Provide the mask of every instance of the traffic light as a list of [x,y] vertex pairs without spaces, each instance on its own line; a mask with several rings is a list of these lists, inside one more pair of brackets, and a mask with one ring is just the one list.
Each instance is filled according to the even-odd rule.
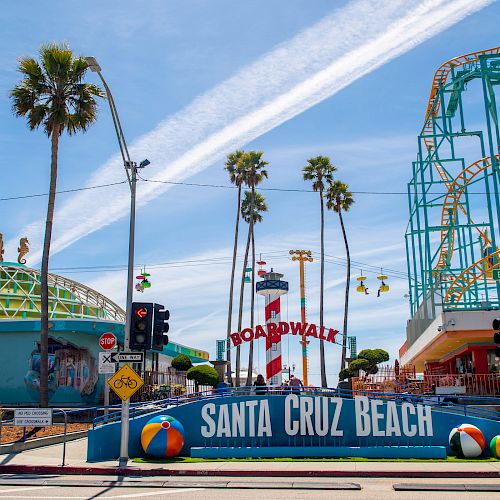
[[169,320],[170,314],[168,310],[164,310],[164,306],[159,304],[154,304],[154,319],[153,326],[152,345],[151,349],[154,351],[162,351],[164,346],[168,344],[169,340],[166,334],[169,330],[169,324],[166,322]]
[[495,330],[493,338],[494,343],[496,344],[495,351],[495,356],[499,358],[500,358],[500,319],[494,319],[493,322],[492,326],[493,330]]
[[149,350],[151,345],[151,336],[153,320],[153,304],[151,303],[133,302],[131,311],[130,332],[130,349],[135,350]]

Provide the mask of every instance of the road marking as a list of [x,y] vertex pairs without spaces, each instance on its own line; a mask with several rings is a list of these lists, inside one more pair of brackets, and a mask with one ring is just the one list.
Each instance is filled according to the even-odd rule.
[[[162,497],[160,496],[176,493],[201,491],[205,488],[192,488],[170,489],[159,487],[154,492],[140,493],[101,497],[104,499],[138,498],[153,496]],[[0,493],[18,492],[43,488],[57,488],[54,486],[42,486],[40,487],[24,488],[5,490],[0,490]],[[63,499],[68,498],[80,500],[88,500],[89,496],[75,496],[71,495],[71,497],[63,496],[55,496],[55,495],[49,498],[56,499]],[[1,495],[0,498],[11,499],[22,499],[22,496],[6,495]],[[30,500],[47,500],[48,496],[29,496]],[[58,488],[70,488],[66,486],[64,487],[56,487]],[[91,488],[100,488],[92,486]]]
[[3,490],[0,490],[0,494],[3,493],[17,492],[34,490],[48,488],[53,488],[56,486],[36,486],[38,487],[19,488]]
[[[158,490],[154,492],[122,495],[114,496],[107,496],[102,498],[110,499],[129,498],[134,498],[150,496],[159,496],[169,494],[184,492],[192,492],[205,490],[202,488],[189,488],[173,489],[169,489],[161,488],[161,493],[158,488]],[[70,497],[73,498],[75,497]]]

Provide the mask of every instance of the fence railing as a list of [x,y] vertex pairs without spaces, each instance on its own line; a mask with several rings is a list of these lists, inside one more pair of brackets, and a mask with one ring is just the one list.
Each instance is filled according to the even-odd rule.
[[[461,413],[465,416],[472,415],[496,420],[500,420],[500,414],[489,406],[500,406],[500,398],[493,397],[467,396],[460,397],[460,402],[454,402],[440,395],[428,394],[418,394],[387,392],[377,392],[362,390],[350,390],[309,387],[304,388],[298,387],[225,387],[227,388],[205,390],[198,392],[145,403],[138,403],[131,405],[130,417],[133,418],[142,414],[163,410],[167,411],[171,407],[194,402],[238,396],[288,395],[337,397],[350,399],[359,395],[366,396],[377,399],[391,399],[400,404],[404,402],[411,402],[415,404],[424,404],[437,407],[441,410],[447,410]],[[122,415],[118,410],[107,414],[103,414],[95,418],[93,422],[94,428],[101,425],[119,421]]]
[[352,389],[356,391],[371,392],[386,392],[397,393],[451,395],[488,396],[496,396],[500,395],[500,374],[446,374],[444,375],[424,375],[423,378],[410,378],[402,376],[396,377],[390,377],[374,375],[363,377],[356,377],[352,379]]

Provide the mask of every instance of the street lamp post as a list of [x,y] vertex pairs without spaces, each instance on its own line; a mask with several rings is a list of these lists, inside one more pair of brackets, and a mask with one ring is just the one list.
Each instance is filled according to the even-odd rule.
[[[138,169],[146,167],[150,162],[146,159],[141,162],[138,167],[136,162],[131,161],[127,146],[117,111],[112,94],[102,74],[101,69],[97,61],[94,57],[85,57],[87,64],[92,71],[97,73],[105,89],[107,96],[125,170],[129,184],[131,194],[130,213],[128,260],[127,293],[126,302],[126,309],[124,339],[124,351],[130,350],[130,315],[132,306],[133,296],[134,262],[135,232],[135,218],[136,196],[137,173]],[[121,414],[120,462],[128,462],[129,423],[129,400],[122,401]]]

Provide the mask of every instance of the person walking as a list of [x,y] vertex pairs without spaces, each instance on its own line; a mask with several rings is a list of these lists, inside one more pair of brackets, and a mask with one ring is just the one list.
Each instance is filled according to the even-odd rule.
[[267,390],[266,382],[262,374],[259,374],[256,379],[256,380],[253,385],[256,387],[255,394],[258,395],[262,395],[266,394]]
[[294,375],[291,375],[290,378],[289,385],[291,388],[293,394],[297,394],[300,393],[301,389],[299,388],[303,387],[303,385],[302,381]]

